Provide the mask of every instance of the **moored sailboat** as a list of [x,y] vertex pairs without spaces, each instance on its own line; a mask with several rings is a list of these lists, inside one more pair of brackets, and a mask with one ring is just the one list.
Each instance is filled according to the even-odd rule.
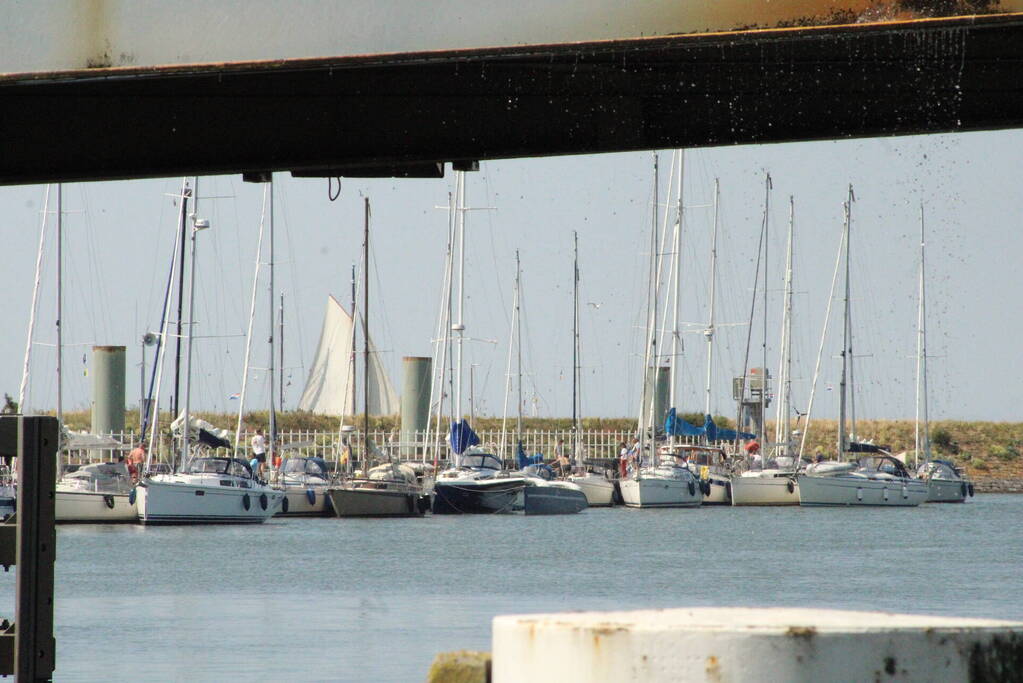
[[791,404],[791,373],[793,264],[794,199],[790,196],[789,209],[789,223],[784,283],[784,296],[779,382],[781,389],[781,399],[778,403],[775,424],[775,442],[768,456],[757,469],[749,469],[733,477],[731,483],[731,504],[737,506],[753,505],[768,506],[799,505],[799,499],[797,473],[799,461],[793,448],[793,433],[790,420]]
[[[369,426],[369,380],[363,382],[363,452],[367,470],[363,477],[344,479],[340,486],[333,486],[326,491],[335,514],[339,517],[418,517],[424,514],[427,505],[422,504],[423,492],[416,479],[415,473],[409,468],[404,469],[390,461],[375,468],[368,468],[370,455]],[[370,376],[369,316],[369,235],[370,207],[369,198],[364,198],[364,216],[363,307],[362,314],[364,367],[366,378]]]
[[[655,153],[654,168],[653,214],[650,247],[650,263],[645,350],[643,365],[643,377],[638,423],[638,447],[630,473],[619,482],[623,504],[629,507],[695,507],[702,504],[703,490],[695,476],[682,459],[669,453],[662,462],[656,446],[656,432],[653,425],[660,419],[654,415],[655,393],[654,387],[658,354],[657,316],[659,291],[658,266],[658,161]],[[677,363],[677,355],[673,353],[671,368],[673,376]],[[676,237],[681,229],[680,223],[676,228]]]
[[584,459],[580,439],[581,426],[580,391],[580,339],[579,292],[580,272],[578,262],[578,234],[574,231],[573,236],[574,253],[573,264],[573,331],[572,424],[572,459],[574,463],[574,473],[564,478],[580,489],[585,497],[587,507],[608,507],[614,504],[614,484],[603,474],[595,472],[588,468]]
[[927,482],[928,490],[926,502],[964,502],[968,496],[974,496],[974,485],[966,479],[962,470],[949,461],[932,459],[928,411],[926,331],[925,247],[924,220],[923,205],[920,209],[920,253],[918,299],[917,344],[916,389],[916,406],[915,453],[918,460],[923,450],[924,461],[918,468],[917,477]]
[[[842,361],[838,431],[837,462],[821,462],[809,466],[797,476],[801,506],[865,506],[908,507],[920,505],[927,497],[927,483],[921,480],[911,477],[904,464],[873,444],[855,442],[846,432],[847,371],[851,357],[850,288],[850,267],[849,256],[851,213],[854,197],[851,185],[844,205],[845,217],[843,235],[845,270]],[[852,462],[843,461],[847,453],[862,454],[858,461]]]
[[[195,280],[195,253],[198,233],[210,227],[207,220],[196,218],[192,213],[188,323],[186,335],[185,392],[182,415],[175,421],[180,443],[180,451],[175,460],[176,468],[171,473],[157,474],[152,472],[152,445],[149,453],[144,474],[136,489],[139,520],[144,524],[181,524],[262,523],[274,515],[283,503],[283,493],[270,487],[251,471],[249,464],[238,458],[210,455],[207,448],[231,447],[229,442],[203,428],[190,416],[191,366],[193,340]],[[165,298],[154,387],[158,397],[167,337],[172,277],[169,277]],[[172,275],[178,258],[183,260],[186,229],[184,204],[187,194],[183,192],[180,231],[180,246],[177,240],[171,267]],[[155,441],[155,413],[150,438]],[[184,278],[184,267],[180,271],[180,279]]]

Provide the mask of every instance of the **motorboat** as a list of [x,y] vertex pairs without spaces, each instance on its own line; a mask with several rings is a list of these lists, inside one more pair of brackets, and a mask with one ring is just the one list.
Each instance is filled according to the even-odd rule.
[[241,459],[229,457],[194,457],[179,472],[167,474],[154,474],[143,477],[136,486],[138,517],[143,524],[173,524],[262,523],[277,513],[283,505],[284,491],[273,488],[255,477],[248,463]]
[[435,481],[432,508],[433,514],[484,514],[512,512],[526,485],[525,477],[521,474],[504,470],[500,459],[492,453],[467,451],[456,458],[457,465],[439,473]]
[[109,462],[83,465],[63,475],[55,485],[55,522],[136,522],[138,518],[135,504],[134,483],[124,462]]
[[320,457],[287,457],[282,464],[277,483],[284,492],[285,497],[278,515],[287,516],[325,516],[333,513],[327,493],[331,485],[328,464]]
[[782,456],[767,461],[765,468],[746,470],[731,479],[731,504],[735,506],[767,506],[796,505],[800,504],[798,483],[796,473],[795,459],[789,456]]
[[340,486],[330,488],[327,493],[336,516],[341,517],[421,517],[428,508],[428,498],[424,497],[415,472],[410,466],[393,463],[387,463],[369,469],[364,476],[350,479]]
[[973,483],[965,478],[962,470],[949,461],[937,459],[933,459],[921,464],[917,472],[917,478],[927,482],[928,492],[926,502],[963,502],[975,492]]
[[911,477],[902,462],[887,454],[873,453],[853,462],[829,462],[809,465],[804,472],[797,475],[799,497],[801,506],[868,506],[907,507],[918,506],[927,498],[928,486],[926,481]]
[[620,481],[620,489],[624,505],[628,507],[697,507],[701,505],[704,497],[704,487],[689,467],[677,461],[672,461],[649,467],[644,467]]
[[526,515],[572,514],[580,512],[588,507],[587,497],[581,486],[570,481],[553,478],[553,473],[548,465],[529,465],[524,471],[526,485],[523,490],[522,509]]

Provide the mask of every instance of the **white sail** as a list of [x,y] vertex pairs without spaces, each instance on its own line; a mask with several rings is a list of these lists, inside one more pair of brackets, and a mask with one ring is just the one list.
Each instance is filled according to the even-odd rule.
[[[353,318],[333,296],[329,296],[319,343],[306,385],[299,403],[299,409],[319,414],[336,416],[356,414],[352,354],[352,334]],[[370,353],[367,382],[369,413],[373,415],[397,415],[399,408],[398,397],[380,361],[375,347],[371,340],[369,344]]]

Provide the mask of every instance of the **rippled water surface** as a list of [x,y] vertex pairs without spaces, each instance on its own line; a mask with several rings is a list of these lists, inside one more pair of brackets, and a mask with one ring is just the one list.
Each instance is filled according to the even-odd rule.
[[[914,509],[707,508],[687,510],[594,509],[568,517],[450,516],[400,520],[277,519],[258,527],[65,526],[58,529],[57,606],[58,680],[298,680],[397,681],[422,680],[435,653],[455,649],[489,649],[490,621],[496,614],[563,610],[711,605],[813,606],[1023,619],[1023,496],[984,495],[965,505],[929,505]],[[13,572],[2,579],[6,595],[13,593]],[[7,598],[2,614],[13,613],[13,598]]]

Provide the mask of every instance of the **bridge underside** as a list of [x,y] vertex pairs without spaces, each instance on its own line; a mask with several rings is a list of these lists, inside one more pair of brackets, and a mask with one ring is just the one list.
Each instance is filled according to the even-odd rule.
[[911,22],[695,35],[603,42],[406,54],[150,68],[99,69],[0,78],[0,184],[289,170],[298,175],[375,176],[429,176],[443,173],[442,163],[504,158],[1009,128],[1023,124],[1023,14]]

